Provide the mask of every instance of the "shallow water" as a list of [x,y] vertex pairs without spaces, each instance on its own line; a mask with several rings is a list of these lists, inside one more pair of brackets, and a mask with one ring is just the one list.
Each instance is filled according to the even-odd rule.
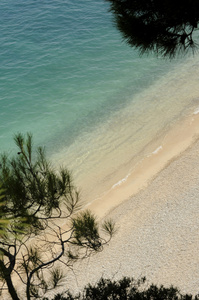
[[67,166],[72,170],[75,182],[80,187],[85,201],[90,201],[99,196],[126,178],[140,159],[159,148],[168,130],[181,118],[196,111],[199,105],[199,89],[198,85],[199,65],[199,60],[197,56],[176,59],[171,61],[158,58],[151,55],[146,57],[139,57],[138,53],[123,42],[119,33],[113,26],[111,15],[108,11],[108,4],[100,0],[75,1],[69,0],[44,1],[18,0],[3,0],[0,5],[1,20],[0,45],[1,68],[0,99],[0,150],[14,151],[12,138],[15,133],[20,132],[24,133],[28,131],[34,134],[35,145],[45,145],[48,155],[53,160],[54,165],[63,164]]

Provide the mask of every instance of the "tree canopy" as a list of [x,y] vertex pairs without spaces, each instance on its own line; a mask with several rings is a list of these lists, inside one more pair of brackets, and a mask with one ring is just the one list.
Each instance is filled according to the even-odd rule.
[[[59,283],[65,274],[61,266],[63,263],[64,269],[71,268],[76,260],[87,257],[97,251],[102,251],[103,247],[110,239],[114,231],[114,224],[110,221],[105,221],[102,225],[101,230],[95,217],[89,210],[77,212],[80,207],[79,202],[79,194],[72,181],[71,175],[67,169],[54,170],[49,162],[46,158],[44,149],[40,147],[33,152],[32,137],[29,133],[25,136],[19,134],[15,136],[15,142],[18,148],[15,156],[11,159],[4,153],[0,159],[0,181],[1,185],[0,196],[0,276],[2,284],[0,288],[1,292],[5,289],[10,295],[13,300],[40,298],[50,289],[54,289]],[[24,287],[22,294],[18,292],[16,282],[17,278]]]
[[173,57],[180,52],[186,52],[190,47],[193,51],[197,45],[197,38],[192,34],[198,29],[199,17],[199,0],[166,0],[162,1],[158,0],[105,0],[110,2],[110,9],[114,15],[114,19],[118,29],[120,30],[127,43],[139,50],[141,54],[152,51],[163,56]]
[[[68,292],[56,295],[52,300],[199,300],[199,297],[189,294],[181,294],[177,288],[172,286],[168,287],[164,287],[163,285],[159,286],[152,284],[149,285],[144,277],[140,279],[136,280],[134,278],[124,277],[119,280],[113,280],[101,278],[96,284],[92,285],[90,284],[84,288],[84,290],[78,295],[73,296],[72,294]],[[42,300],[50,300],[46,298]]]

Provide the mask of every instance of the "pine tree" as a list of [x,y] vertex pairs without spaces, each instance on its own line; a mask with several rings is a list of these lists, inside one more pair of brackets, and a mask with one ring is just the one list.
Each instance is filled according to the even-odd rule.
[[190,47],[193,51],[197,46],[196,37],[193,38],[193,33],[198,29],[199,17],[199,1],[195,0],[166,0],[162,1],[158,0],[107,0],[110,4],[110,9],[113,13],[115,22],[127,43],[139,50],[141,54],[152,51],[158,54],[165,56],[173,57],[179,52],[186,52]]
[[[15,135],[15,142],[18,148],[18,151],[15,157],[10,159],[7,155],[3,154],[0,159],[0,182],[1,182],[4,196],[0,208],[0,217],[8,221],[0,234],[0,274],[2,281],[1,291],[6,288],[13,300],[27,299],[36,298],[42,296],[50,289],[54,289],[59,283],[65,274],[60,264],[64,264],[64,269],[72,267],[74,262],[79,259],[86,257],[97,251],[102,251],[104,245],[108,243],[114,231],[114,224],[110,221],[106,221],[102,226],[103,232],[107,235],[107,239],[101,237],[101,233],[96,219],[90,211],[85,211],[77,212],[80,207],[79,194],[72,182],[71,175],[67,169],[62,168],[58,171],[54,170],[46,158],[44,149],[40,147],[33,154],[32,137],[29,133],[26,137],[21,134]],[[18,278],[24,286],[24,294],[20,296],[14,283],[16,279],[14,276]]]

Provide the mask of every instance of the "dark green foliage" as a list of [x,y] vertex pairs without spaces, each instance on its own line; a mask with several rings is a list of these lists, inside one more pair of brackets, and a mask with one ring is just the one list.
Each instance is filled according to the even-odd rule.
[[[87,257],[95,251],[101,251],[103,247],[110,239],[113,233],[114,227],[112,223],[104,223],[102,230],[108,234],[109,238],[106,240],[100,236],[99,227],[94,217],[89,211],[83,212],[75,216],[74,215],[80,207],[79,202],[79,195],[71,180],[71,176],[67,169],[54,170],[46,159],[44,149],[39,147],[35,153],[32,152],[32,136],[28,133],[26,138],[22,134],[15,135],[15,140],[18,150],[14,158],[10,158],[5,154],[0,157],[0,225],[3,229],[0,236],[0,275],[2,279],[2,286],[0,292],[7,284],[7,289],[12,299],[16,300],[20,300],[12,281],[12,274],[18,275],[26,290],[26,299],[36,298],[40,297],[50,289],[54,289],[58,286],[64,275],[60,267],[60,263],[64,264],[64,269],[71,268],[73,264],[77,259],[81,259]],[[2,220],[6,225],[2,226]],[[58,266],[54,265],[59,262]]]
[[0,236],[5,234],[6,229],[9,224],[10,220],[9,219],[5,219],[4,216],[3,212],[3,208],[5,204],[4,199],[5,196],[4,195],[5,190],[3,189],[2,188],[2,184],[0,184]]
[[11,159],[4,155],[1,158],[0,180],[1,180],[3,187],[6,191],[5,198],[5,204],[3,210],[5,215],[11,215],[16,218],[21,217],[26,218],[29,224],[34,225],[34,229],[38,227],[40,229],[44,226],[45,228],[45,219],[52,216],[55,211],[60,214],[59,208],[62,197],[69,193],[71,193],[73,189],[69,172],[65,169],[56,174],[47,161],[46,161],[44,149],[38,148],[36,157],[33,161],[32,156],[32,139],[31,135],[27,135],[27,140],[20,134],[14,137],[19,150],[17,156]]
[[72,221],[73,226],[75,229],[74,242],[78,245],[89,247],[96,249],[98,249],[102,246],[99,240],[99,232],[97,223],[95,218],[89,211],[85,211],[80,214],[75,218]]
[[125,40],[132,46],[138,49],[141,54],[151,51],[155,52],[160,55],[172,57],[178,52],[183,50],[184,51],[190,48],[194,49],[197,44],[193,39],[193,32],[196,31],[199,21],[199,0],[166,0],[162,1],[158,0],[105,0],[111,3],[110,10],[113,12],[115,21],[118,28],[121,32]]
[[88,286],[85,290],[83,299],[89,299],[87,300],[97,299],[102,300],[108,299],[112,300],[123,299],[127,299],[127,298],[131,284],[131,282],[130,278],[128,278],[124,277],[123,279],[117,282],[118,281],[113,281],[105,279],[102,278],[97,284],[98,285],[94,286],[88,285]]
[[[52,300],[199,300],[199,296],[185,295],[181,294],[178,289],[172,286],[168,288],[162,286],[158,287],[154,285],[147,286],[145,277],[139,280],[137,280],[128,277],[124,277],[120,280],[116,281],[112,281],[108,279],[100,279],[96,285],[89,285],[84,289],[83,293],[77,296],[73,296],[68,292],[65,296],[60,294],[56,295]],[[46,298],[42,300],[49,300]]]

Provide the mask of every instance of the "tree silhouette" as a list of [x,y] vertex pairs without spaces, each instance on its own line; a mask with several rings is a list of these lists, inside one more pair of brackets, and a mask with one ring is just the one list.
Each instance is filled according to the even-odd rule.
[[141,54],[151,51],[164,56],[174,57],[179,52],[186,52],[190,47],[193,51],[197,45],[196,38],[193,38],[193,33],[197,30],[199,21],[199,1],[195,0],[166,0],[162,1],[158,0],[105,0],[110,2],[110,9],[113,13],[115,22],[127,43],[139,50]]
[[[128,277],[124,277],[118,281],[107,279],[101,278],[96,284],[92,285],[90,284],[84,288],[84,290],[79,294],[74,296],[68,292],[56,295],[52,300],[199,300],[199,296],[197,294],[196,296],[189,294],[181,294],[177,288],[172,286],[168,287],[164,287],[163,285],[159,286],[152,284],[146,284],[146,277],[136,280],[133,278]],[[42,300],[49,300],[47,297]]]
[[[79,201],[79,194],[73,184],[70,174],[67,169],[62,168],[58,171],[54,170],[46,159],[44,150],[40,146],[34,154],[32,150],[32,136],[28,133],[26,139],[23,135],[19,134],[15,136],[15,142],[18,148],[18,152],[14,158],[10,159],[4,153],[1,157],[0,162],[0,181],[2,185],[3,197],[0,208],[0,216],[5,220],[9,220],[0,233],[0,274],[2,281],[1,291],[5,290],[9,292],[10,296],[14,300],[37,298],[42,296],[50,289],[54,289],[60,282],[64,275],[61,264],[64,264],[64,269],[71,268],[75,261],[87,257],[97,251],[102,251],[103,247],[110,239],[114,231],[114,224],[110,221],[105,221],[101,227],[107,238],[102,237],[100,229],[95,217],[88,211],[76,212],[80,208]],[[24,284],[24,292],[20,296],[15,284],[17,279]]]

